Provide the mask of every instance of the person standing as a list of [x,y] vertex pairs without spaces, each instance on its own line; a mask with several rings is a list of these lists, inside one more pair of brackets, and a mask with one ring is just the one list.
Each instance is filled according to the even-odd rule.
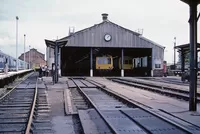
[[8,72],[8,63],[5,63],[5,66],[4,71],[6,75]]
[[49,74],[49,69],[47,65],[45,67],[45,74],[47,78]]
[[4,70],[4,73],[7,74],[8,72],[8,65],[7,58],[6,58]]
[[42,76],[45,76],[45,67],[43,65],[42,70]]
[[39,76],[41,79],[42,75],[42,67],[40,65],[39,72]]

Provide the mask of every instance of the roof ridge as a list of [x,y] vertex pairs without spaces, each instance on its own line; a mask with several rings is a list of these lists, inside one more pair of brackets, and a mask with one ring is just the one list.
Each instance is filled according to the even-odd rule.
[[87,28],[85,28],[74,33],[70,35],[64,37],[60,39],[59,38],[59,42],[61,40],[63,40],[72,36],[79,33],[92,28],[99,25],[106,23],[110,23],[119,27],[126,30],[131,32],[139,36],[140,34],[131,30],[121,26],[111,21],[107,20],[108,21],[104,21],[100,23],[96,24],[94,24],[94,25]]
[[145,41],[155,45],[156,46],[161,47],[159,48],[165,49],[165,47],[149,39],[134,31],[119,25],[109,20],[105,21],[104,21],[100,23],[96,24],[94,24],[94,25],[87,28],[85,28],[76,32],[75,32],[72,34],[59,39],[58,41],[62,41],[66,40],[71,37],[76,35],[89,29],[91,29],[100,25],[102,25],[106,23],[111,24],[127,31],[130,32],[135,35],[139,37],[139,39],[141,39],[145,40]]

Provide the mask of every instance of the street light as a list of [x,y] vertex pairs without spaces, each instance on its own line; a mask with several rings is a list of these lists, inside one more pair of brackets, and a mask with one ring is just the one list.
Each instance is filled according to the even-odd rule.
[[176,37],[174,37],[174,69],[176,69],[176,51],[175,49],[176,45]]
[[26,34],[24,34],[24,71],[26,68],[26,63],[25,65],[26,60],[25,59],[25,44]]
[[30,57],[30,48],[31,46],[29,44],[29,70],[31,68],[30,65],[31,64]]
[[18,20],[19,20],[18,16],[16,16],[16,71],[18,71]]

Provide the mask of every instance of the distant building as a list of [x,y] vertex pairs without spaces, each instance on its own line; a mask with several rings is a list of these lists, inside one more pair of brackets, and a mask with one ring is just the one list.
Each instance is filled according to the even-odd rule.
[[[37,49],[34,48],[30,49],[30,51],[26,52],[25,53],[25,61],[28,62],[29,62],[29,53],[30,55],[30,63],[32,68],[38,68],[41,64],[42,66],[46,65],[45,56],[45,54],[43,54],[37,51]],[[19,59],[24,60],[24,53],[22,53],[19,57]]]

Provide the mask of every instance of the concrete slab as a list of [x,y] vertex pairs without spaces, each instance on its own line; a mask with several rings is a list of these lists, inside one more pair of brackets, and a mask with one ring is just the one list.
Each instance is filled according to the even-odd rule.
[[73,134],[74,132],[72,117],[73,116],[56,116],[52,118],[53,127],[55,134]]
[[[193,114],[197,113],[195,112],[188,112],[189,106],[188,102],[165,96],[160,95],[155,93],[143,90],[120,84],[112,82],[104,78],[97,77],[93,77],[93,78],[88,77],[87,79],[91,79],[95,81],[104,85],[111,90],[128,98],[133,101],[139,105],[143,104],[149,106],[154,109],[162,109],[168,112],[173,115],[183,119],[187,121],[197,125],[200,126],[200,116],[194,116]],[[197,112],[200,113],[200,104],[198,104]]]
[[66,84],[67,78],[66,77],[62,78],[59,78],[59,82],[53,85],[52,78],[50,77],[43,77],[43,81],[44,81],[47,87],[47,89],[51,89],[49,88],[54,89],[64,89],[68,88],[67,82]]
[[87,109],[89,110],[80,110],[78,111],[81,123],[83,127],[84,133],[87,134],[101,134],[105,133],[106,134],[110,134],[112,133],[108,126],[107,126],[105,122],[96,111],[97,110],[91,109]]
[[65,112],[67,115],[74,114],[75,114],[72,107],[72,103],[71,99],[72,101],[72,96],[70,90],[68,89],[64,89],[64,98]]
[[68,80],[67,83],[69,88],[75,88],[76,87],[75,83],[71,80]]
[[48,89],[47,91],[48,95],[48,98],[47,98],[51,106],[51,110],[50,115],[52,119],[53,128],[54,134],[70,134],[75,133],[74,125],[73,121],[73,117],[71,116],[65,116],[64,101],[64,94],[63,94],[65,89],[67,88],[66,79],[61,79],[58,84],[53,85],[49,82],[52,80],[48,77],[44,78],[43,77],[43,81],[45,81],[45,83]]

